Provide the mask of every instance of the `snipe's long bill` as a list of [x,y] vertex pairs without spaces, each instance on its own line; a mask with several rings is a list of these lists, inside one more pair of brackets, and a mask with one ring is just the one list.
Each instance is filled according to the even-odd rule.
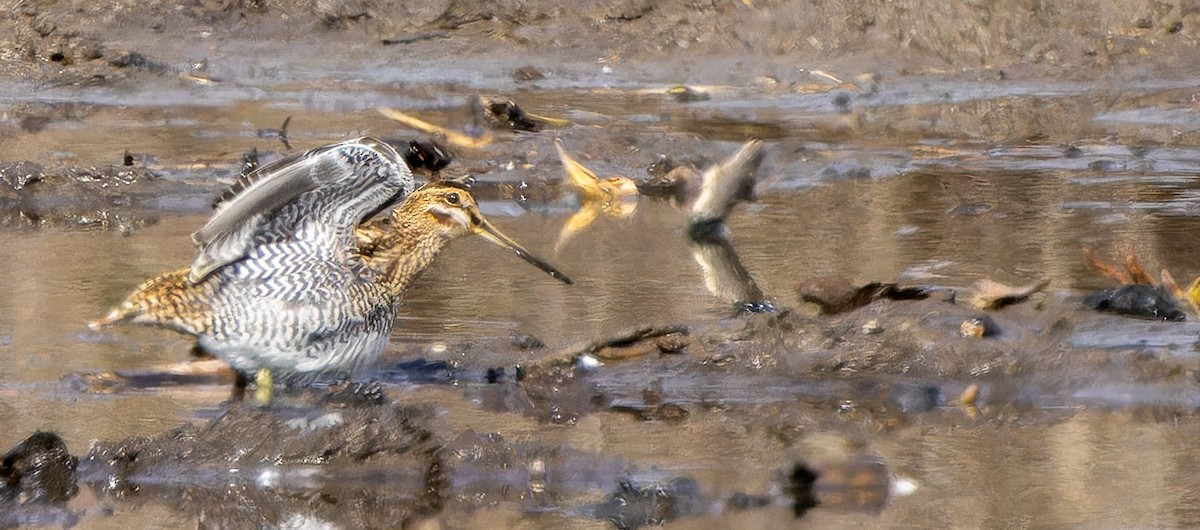
[[535,256],[523,246],[502,232],[482,215],[475,200],[466,187],[450,182],[429,183],[411,195],[386,218],[368,222],[360,229],[358,250],[367,264],[373,269],[384,273],[380,281],[398,295],[427,266],[447,242],[466,235],[477,234],[492,242],[513,252],[519,257],[566,284],[573,284],[572,280],[549,263]]
[[535,256],[518,243],[501,232],[487,220],[477,214],[477,233],[486,239],[496,244],[511,250],[520,258],[544,271],[565,284],[570,285],[574,283],[571,279],[559,271],[549,263]]

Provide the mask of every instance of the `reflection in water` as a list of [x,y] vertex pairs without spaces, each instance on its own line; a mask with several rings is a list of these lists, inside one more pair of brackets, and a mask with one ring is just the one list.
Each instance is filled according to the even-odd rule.
[[577,161],[566,152],[561,139],[555,139],[555,145],[562,165],[581,202],[580,208],[564,223],[555,245],[556,253],[570,239],[591,224],[602,213],[609,217],[620,219],[628,218],[636,212],[638,204],[638,190],[632,179],[622,176],[614,176],[602,180],[593,171]]
[[763,159],[761,140],[751,140],[729,157],[705,171],[700,178],[700,186],[685,186],[685,189],[697,189],[695,197],[689,197],[690,222],[688,231],[693,257],[703,270],[704,283],[710,293],[721,301],[751,312],[770,311],[773,307],[741,262],[729,240],[725,219],[736,204],[742,200],[754,200],[755,173]]
[[[685,165],[670,171],[669,191],[660,194],[676,199],[689,216],[687,233],[693,257],[702,269],[705,286],[712,295],[722,302],[753,312],[773,309],[771,305],[741,262],[729,240],[725,219],[737,202],[754,199],[755,173],[762,161],[762,141],[752,139],[727,158],[700,174]],[[639,189],[630,177],[618,176],[602,179],[567,153],[560,138],[555,144],[562,165],[581,202],[580,208],[565,222],[556,242],[556,251],[560,251],[564,243],[591,224],[602,213],[609,217],[620,219],[631,217],[637,210]]]
[[751,312],[771,310],[772,305],[741,262],[727,235],[727,229],[723,223],[702,227],[695,227],[689,233],[693,257],[703,271],[704,284],[711,294],[723,302]]

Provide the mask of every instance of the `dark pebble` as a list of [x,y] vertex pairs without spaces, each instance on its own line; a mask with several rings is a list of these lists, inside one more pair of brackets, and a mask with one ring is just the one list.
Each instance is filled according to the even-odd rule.
[[1180,308],[1173,298],[1159,287],[1148,285],[1134,284],[1125,286],[1116,290],[1106,290],[1088,296],[1085,300],[1086,304],[1099,311],[1146,319],[1168,321],[1186,321],[1186,314]]

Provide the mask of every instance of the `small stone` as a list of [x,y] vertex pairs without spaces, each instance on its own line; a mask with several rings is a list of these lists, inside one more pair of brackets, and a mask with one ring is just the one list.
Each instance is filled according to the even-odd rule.
[[869,335],[881,333],[883,330],[883,328],[877,319],[872,319],[864,324],[861,328],[861,333],[865,335]]
[[981,338],[994,336],[998,334],[998,328],[994,322],[989,318],[984,316],[964,320],[960,326],[959,330],[962,337],[973,338]]
[[515,333],[515,332],[510,335],[511,344],[518,349],[525,351],[535,350],[539,350],[546,347],[545,343],[538,338],[532,335],[523,333]]
[[661,353],[666,354],[677,354],[682,353],[691,344],[691,340],[685,333],[669,333],[669,334],[656,338],[655,343]]
[[513,79],[518,82],[527,82],[545,79],[546,75],[537,68],[531,65],[527,65],[516,69],[513,75]]
[[69,454],[66,443],[56,433],[43,431],[35,433],[0,457],[0,499],[18,498],[21,504],[47,503],[52,504],[65,503],[79,491],[76,482],[77,458]]
[[591,354],[580,355],[577,360],[579,367],[586,369],[592,369],[601,367],[604,364],[598,359]]

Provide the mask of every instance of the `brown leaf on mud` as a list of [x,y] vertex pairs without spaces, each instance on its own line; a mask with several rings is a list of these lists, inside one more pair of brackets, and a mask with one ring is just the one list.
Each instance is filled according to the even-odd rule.
[[791,87],[793,91],[799,93],[822,93],[834,90],[841,89],[857,92],[861,92],[861,88],[856,84],[852,82],[845,81],[834,75],[821,70],[810,70],[808,73],[819,80],[817,83],[799,83]]
[[981,279],[975,285],[975,292],[971,298],[971,305],[977,308],[985,310],[993,310],[1002,308],[1006,306],[1024,302],[1032,295],[1045,289],[1049,284],[1050,280],[1044,280],[1035,284],[1020,286],[1010,286],[988,279]]
[[1126,267],[1129,272],[1131,281],[1136,284],[1149,285],[1155,285],[1154,280],[1142,265],[1133,248],[1131,246],[1126,252]]
[[1161,281],[1160,285],[1164,291],[1172,296],[1177,300],[1187,300],[1188,298],[1170,272],[1165,268],[1163,268],[1160,273]]
[[918,300],[927,298],[929,294],[927,290],[919,287],[900,287],[894,283],[871,282],[864,285],[856,285],[848,278],[836,276],[825,276],[804,281],[797,285],[796,289],[802,301],[815,304],[819,307],[821,314],[830,315],[855,310],[879,299],[900,300]]
[[1086,260],[1104,276],[1114,279],[1121,285],[1129,285],[1133,284],[1144,285],[1157,285],[1153,278],[1145,269],[1132,246],[1125,249],[1125,258],[1124,271],[1116,265],[1096,256],[1094,249],[1089,246],[1084,246],[1083,250]]
[[598,349],[591,354],[598,359],[606,361],[611,361],[637,358],[659,353],[659,348],[652,342],[640,341],[628,345],[614,346],[606,346]]
[[1134,285],[1145,285],[1159,287],[1161,291],[1176,301],[1187,303],[1194,315],[1200,316],[1200,277],[1195,278],[1186,291],[1180,285],[1166,267],[1162,268],[1160,274],[1160,281],[1156,282],[1152,276],[1145,269],[1132,246],[1128,247],[1125,251],[1125,270],[1096,256],[1092,248],[1084,245],[1083,249],[1086,260],[1104,276],[1112,278],[1123,286]]
[[555,243],[554,251],[557,254],[566,243],[577,234],[582,231],[598,218],[601,209],[592,203],[584,203],[579,210],[574,213],[564,224]]
[[965,406],[974,406],[979,394],[979,389],[978,385],[973,383],[963,390],[963,391],[958,398],[958,404]]
[[166,386],[211,384],[231,380],[234,375],[232,368],[224,361],[216,358],[206,358],[181,362],[155,365],[145,370],[130,372],[106,371],[70,374],[64,378],[68,385],[82,392],[92,394],[114,394],[133,389],[144,389]]
[[629,197],[636,197],[638,192],[635,184],[630,178],[622,176],[615,176],[604,179],[600,179],[593,171],[577,161],[574,157],[567,153],[561,139],[555,139],[555,146],[561,162],[572,184],[576,189],[581,201],[599,203],[604,210],[611,215],[619,217],[627,217],[633,213],[634,208],[620,205],[623,200]]

